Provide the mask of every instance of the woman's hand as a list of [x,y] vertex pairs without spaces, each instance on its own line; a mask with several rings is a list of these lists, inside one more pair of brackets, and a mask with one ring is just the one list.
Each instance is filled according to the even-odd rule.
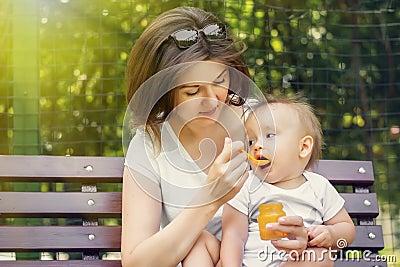
[[232,139],[226,137],[224,147],[221,153],[215,160],[209,171],[206,183],[205,190],[202,191],[201,199],[204,199],[208,203],[215,203],[218,207],[220,206],[235,196],[239,191],[248,177],[248,170],[247,172],[248,165],[246,156],[240,152],[244,147],[243,142],[239,141],[232,142]]
[[298,216],[287,216],[279,218],[278,223],[273,223],[267,224],[267,230],[275,230],[287,233],[289,240],[272,240],[271,242],[278,250],[282,250],[291,255],[295,252],[295,254],[300,255],[307,248],[308,238],[308,234],[306,229],[304,226],[302,217]]

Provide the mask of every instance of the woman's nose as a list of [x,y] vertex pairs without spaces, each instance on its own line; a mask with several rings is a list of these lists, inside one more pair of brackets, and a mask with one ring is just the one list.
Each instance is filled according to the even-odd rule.
[[205,106],[213,108],[215,107],[217,101],[220,100],[214,89],[212,85],[204,85],[202,98],[202,104]]
[[210,99],[217,99],[217,95],[212,85],[210,84],[207,84],[203,85],[204,90],[204,94],[203,96]]

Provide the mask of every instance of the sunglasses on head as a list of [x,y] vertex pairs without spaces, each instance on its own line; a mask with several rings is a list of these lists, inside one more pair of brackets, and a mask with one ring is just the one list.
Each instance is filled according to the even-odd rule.
[[208,40],[226,39],[226,28],[224,24],[220,23],[207,24],[204,28],[199,30],[195,29],[182,29],[175,32],[169,36],[174,40],[176,44],[179,48],[184,49],[188,48],[198,42],[200,38],[200,33],[201,31]]

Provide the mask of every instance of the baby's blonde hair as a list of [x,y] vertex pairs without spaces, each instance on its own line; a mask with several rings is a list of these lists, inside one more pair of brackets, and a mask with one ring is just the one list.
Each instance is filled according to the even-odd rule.
[[[302,126],[303,126],[306,135],[310,135],[313,139],[313,146],[311,156],[306,166],[306,170],[307,169],[311,168],[321,156],[322,152],[323,142],[323,135],[321,125],[316,115],[313,107],[308,103],[307,99],[300,94],[292,96],[279,95],[281,96],[266,96],[267,102],[262,104],[283,104],[290,105],[297,113]],[[252,109],[257,108],[258,105]]]

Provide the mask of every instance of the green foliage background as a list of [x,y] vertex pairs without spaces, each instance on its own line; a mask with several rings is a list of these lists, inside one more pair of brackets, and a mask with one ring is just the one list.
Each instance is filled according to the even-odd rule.
[[375,186],[381,206],[380,220],[385,226],[387,250],[393,252],[400,246],[399,229],[400,148],[400,30],[400,13],[398,1],[362,0],[319,1],[313,0],[228,0],[224,1],[154,0],[1,0],[0,8],[0,154],[102,155],[122,157],[121,138],[121,126],[125,109],[125,68],[130,49],[144,28],[160,13],[177,6],[190,5],[209,10],[228,23],[229,29],[248,46],[245,56],[257,85],[269,93],[303,91],[316,108],[324,129],[326,147],[323,158],[338,159],[373,160],[377,182]]

